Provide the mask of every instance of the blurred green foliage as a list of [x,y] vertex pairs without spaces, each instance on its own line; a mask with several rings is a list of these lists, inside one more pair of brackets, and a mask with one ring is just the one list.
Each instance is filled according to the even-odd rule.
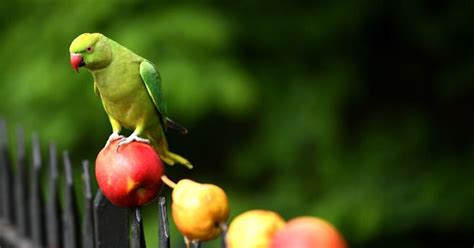
[[[55,141],[61,147],[70,149],[76,161],[85,158],[93,160],[110,133],[110,127],[100,102],[93,92],[91,76],[84,70],[78,75],[70,67],[68,49],[70,42],[82,32],[101,32],[157,64],[162,76],[170,116],[190,129],[189,135],[168,134],[171,150],[188,158],[196,166],[192,172],[180,167],[168,167],[168,174],[175,179],[187,177],[220,185],[229,193],[233,216],[249,209],[262,208],[278,211],[287,219],[301,215],[314,215],[328,219],[340,229],[353,247],[411,247],[472,245],[474,197],[473,183],[474,163],[473,120],[474,98],[474,50],[473,5],[467,1],[403,1],[379,3],[371,1],[336,1],[324,3],[299,3],[291,1],[187,2],[175,1],[24,1],[6,1],[0,5],[0,100],[0,114],[13,124],[20,123],[28,130],[39,131],[44,142]],[[147,242],[156,244],[155,205],[146,208]],[[180,236],[174,231],[173,243],[180,242]]]

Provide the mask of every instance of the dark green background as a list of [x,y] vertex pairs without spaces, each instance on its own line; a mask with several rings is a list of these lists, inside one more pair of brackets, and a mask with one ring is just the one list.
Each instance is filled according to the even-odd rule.
[[[232,208],[232,217],[248,209],[263,208],[277,211],[287,219],[302,215],[320,216],[330,221],[340,229],[352,247],[471,247],[474,243],[474,192],[473,188],[474,162],[474,82],[474,5],[469,1],[446,1],[442,4],[431,1],[333,1],[326,3],[300,3],[293,1],[195,1],[191,3],[178,1],[84,1],[3,1],[0,7],[0,113],[12,127],[20,122],[28,132],[37,131],[45,144],[51,140],[70,150],[78,168],[83,157],[92,160],[104,144],[111,130],[99,99],[94,95],[91,76],[85,69],[79,75],[70,68],[68,47],[71,41],[82,32],[101,32],[157,64],[162,76],[170,117],[188,127],[189,135],[168,134],[171,150],[188,158],[196,167],[192,172],[178,166],[166,168],[172,179],[187,178],[220,185],[228,194]],[[156,243],[154,205],[146,208],[147,242]],[[173,243],[180,242],[180,236],[174,232]]]

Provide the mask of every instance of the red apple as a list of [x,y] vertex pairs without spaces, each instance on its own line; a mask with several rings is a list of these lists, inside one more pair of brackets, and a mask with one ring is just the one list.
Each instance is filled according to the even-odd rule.
[[289,248],[287,247],[296,248],[346,248],[347,244],[342,236],[335,227],[326,221],[315,217],[299,217],[292,220],[288,221],[284,228],[277,232],[273,238],[271,243],[270,248]]
[[119,139],[101,150],[97,157],[95,171],[98,184],[104,195],[114,204],[120,207],[126,207],[130,208],[144,205],[153,200],[159,193],[163,185],[161,177],[164,173],[164,167],[158,155],[150,145],[139,142],[134,142],[123,145],[117,150]]

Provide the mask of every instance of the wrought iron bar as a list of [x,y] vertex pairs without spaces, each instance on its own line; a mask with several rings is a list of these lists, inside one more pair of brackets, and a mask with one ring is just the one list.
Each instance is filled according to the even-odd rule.
[[28,226],[27,222],[29,214],[27,206],[27,190],[26,183],[28,180],[26,177],[25,167],[26,159],[26,153],[25,144],[24,131],[22,127],[18,126],[16,130],[16,140],[17,144],[16,161],[17,163],[15,177],[15,197],[16,219],[16,226],[18,234],[24,237],[28,236]]
[[109,202],[99,189],[94,200],[94,214],[95,236],[96,240],[95,245],[100,248],[105,247],[123,248],[128,248],[129,242],[129,222],[128,218],[129,214],[129,210],[124,208],[120,208]]
[[159,240],[160,248],[170,248],[170,238],[169,225],[167,212],[166,203],[166,198],[164,197],[160,197],[158,198],[159,208]]
[[83,191],[84,189],[84,209],[82,235],[82,247],[87,248],[91,248],[95,247],[95,232],[94,228],[93,205],[93,201],[89,170],[89,161],[86,160],[82,162],[82,167],[83,171],[82,175],[84,186]]
[[38,135],[34,134],[32,137],[32,149],[33,157],[30,180],[30,198],[31,230],[32,242],[35,247],[40,247],[44,246],[45,242],[44,231],[44,202],[41,190],[41,170],[42,162],[40,144]]
[[61,219],[61,211],[59,195],[59,184],[58,165],[56,145],[51,143],[49,146],[49,171],[48,175],[49,183],[48,189],[47,208],[46,212],[47,234],[47,243],[49,248],[63,247],[62,241],[63,235],[63,231]]
[[1,200],[3,221],[9,224],[14,224],[15,220],[14,215],[14,195],[12,175],[13,175],[10,157],[9,158],[8,144],[8,140],[7,129],[5,121],[2,119],[0,122],[0,171],[1,175],[0,176],[1,191],[2,196]]
[[221,248],[227,248],[227,242],[226,238],[227,234],[227,227],[228,227],[227,223],[226,223],[222,225],[221,228],[222,232],[221,230]]
[[74,186],[72,170],[69,154],[67,151],[63,151],[64,170],[66,182],[64,193],[64,211],[63,215],[64,241],[64,247],[69,248],[75,248],[80,246],[79,229],[79,216],[77,208]]
[[143,229],[143,224],[142,220],[141,211],[139,207],[135,208],[132,212],[131,230],[130,247],[133,248],[144,248],[146,247]]

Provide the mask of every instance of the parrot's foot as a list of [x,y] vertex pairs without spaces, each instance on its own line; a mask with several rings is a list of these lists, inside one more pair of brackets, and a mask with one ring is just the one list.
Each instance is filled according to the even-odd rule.
[[117,152],[120,147],[120,146],[128,144],[134,141],[140,142],[148,144],[150,144],[150,140],[143,138],[137,137],[139,136],[135,133],[132,133],[131,135],[126,138],[123,138],[119,143],[117,147]]
[[121,135],[120,136],[118,132],[113,132],[109,137],[104,148],[108,147],[112,142],[119,139],[123,139],[125,137]]

